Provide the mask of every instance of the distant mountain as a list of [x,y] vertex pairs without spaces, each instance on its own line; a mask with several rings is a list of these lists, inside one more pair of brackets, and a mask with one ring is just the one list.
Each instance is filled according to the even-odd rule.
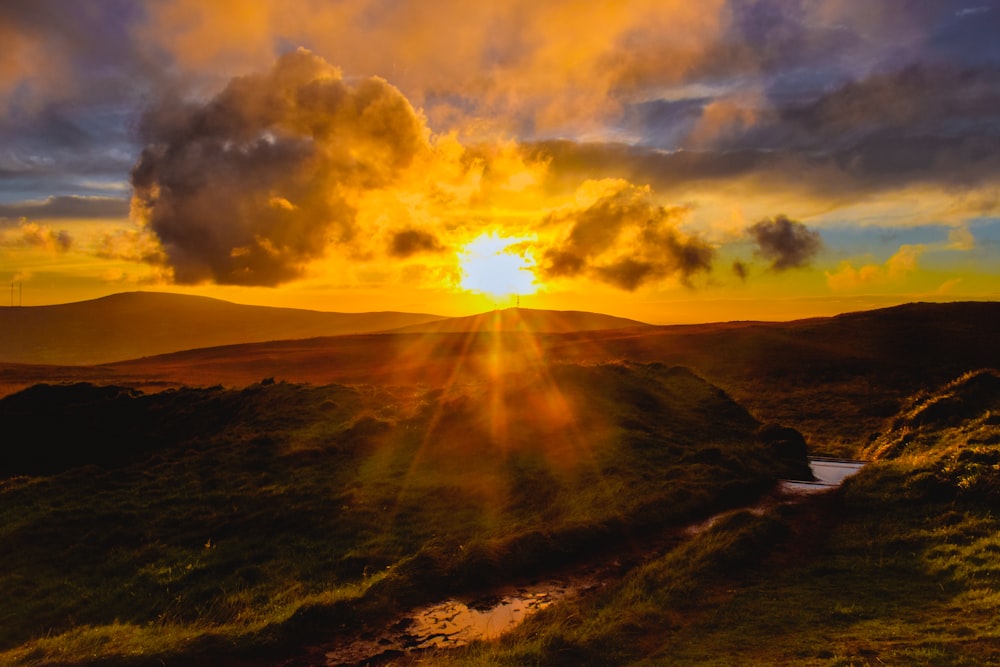
[[58,305],[26,307],[0,307],[0,362],[80,365],[104,363],[203,347],[381,331],[442,319],[430,314],[390,312],[344,313],[243,305],[206,297],[154,292],[132,292],[117,294],[93,300]]
[[497,332],[566,333],[584,331],[592,331],[653,326],[639,321],[590,312],[545,310],[522,308],[507,308],[465,317],[456,317],[402,327],[391,333],[452,333]]

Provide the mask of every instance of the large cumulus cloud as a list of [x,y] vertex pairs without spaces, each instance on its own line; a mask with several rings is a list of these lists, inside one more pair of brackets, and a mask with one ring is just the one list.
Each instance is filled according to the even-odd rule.
[[331,244],[350,244],[356,236],[356,203],[363,192],[391,185],[416,156],[428,149],[424,124],[402,93],[376,76],[349,84],[335,67],[301,48],[280,58],[269,72],[235,78],[208,103],[167,103],[152,110],[143,118],[142,133],[146,145],[132,172],[133,206],[149,230],[158,238],[176,283],[218,282],[223,284],[274,285],[299,277],[306,263],[324,255]]

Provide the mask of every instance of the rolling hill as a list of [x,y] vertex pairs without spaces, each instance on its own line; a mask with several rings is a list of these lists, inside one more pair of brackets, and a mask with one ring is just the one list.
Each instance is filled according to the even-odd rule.
[[0,307],[0,362],[83,365],[104,363],[195,348],[254,342],[380,331],[439,320],[436,315],[395,312],[342,313],[243,305],[205,297],[167,293],[134,292],[116,294],[94,300],[47,306],[19,307]]
[[[170,386],[247,386],[265,378],[316,384],[443,386],[489,379],[502,370],[528,370],[554,362],[597,363],[624,360],[686,366],[723,389],[762,420],[788,424],[804,432],[817,453],[848,454],[857,450],[859,441],[878,431],[886,418],[896,413],[906,398],[930,384],[946,382],[967,371],[1000,366],[1000,302],[925,303],[790,322],[743,322],[674,326],[650,326],[556,333],[491,332],[491,318],[512,317],[507,311],[456,320],[467,329],[455,332],[361,334],[274,341],[196,349],[99,366],[49,367],[0,363],[0,396],[42,381],[84,381],[125,384],[150,390]],[[536,320],[547,314],[549,332],[563,313],[520,310]],[[579,314],[582,323],[615,321]],[[442,320],[441,327],[457,326],[455,320]]]

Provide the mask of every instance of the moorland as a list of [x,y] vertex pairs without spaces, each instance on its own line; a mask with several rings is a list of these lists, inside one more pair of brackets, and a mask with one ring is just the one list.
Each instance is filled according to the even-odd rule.
[[[550,665],[689,664],[1000,664],[1000,521],[994,510],[1000,498],[1000,303],[917,304],[794,322],[744,322],[659,327],[593,314],[509,309],[463,319],[382,314],[345,331],[266,327],[191,350],[182,336],[173,350],[165,322],[147,353],[108,345],[94,358],[70,341],[75,325],[59,323],[59,306],[46,313],[48,364],[34,363],[26,344],[0,348],[0,423],[5,425],[0,468],[0,581],[8,602],[0,612],[0,665],[337,664],[308,647],[373,632],[421,605],[451,596],[474,596],[588,562],[615,563],[614,574],[588,590],[541,611],[501,638],[447,651],[373,655],[374,660],[399,664]],[[779,479],[809,477],[806,453],[871,461],[838,489],[786,502],[761,502],[777,493]],[[89,315],[76,304],[76,326],[129,320],[111,301]],[[37,333],[17,333],[17,308],[3,312],[7,341],[40,339]],[[215,321],[203,312],[174,322]],[[260,322],[283,320],[264,309]],[[128,295],[133,311],[145,296]],[[170,297],[178,311],[187,297]]]

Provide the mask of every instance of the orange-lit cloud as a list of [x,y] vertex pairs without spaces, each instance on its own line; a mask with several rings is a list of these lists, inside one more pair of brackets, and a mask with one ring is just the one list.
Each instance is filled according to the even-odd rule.
[[639,187],[622,180],[589,181],[581,186],[578,205],[551,213],[543,222],[544,227],[558,226],[563,230],[551,245],[544,247],[542,273],[548,279],[585,276],[632,292],[645,283],[673,278],[687,285],[696,273],[710,271],[714,249],[702,239],[679,232],[678,224],[689,213],[686,207],[665,207],[656,203],[649,187]]
[[61,49],[52,49],[46,42],[44,37],[25,30],[20,21],[0,21],[0,42],[4,45],[0,52],[0,103],[0,116],[16,111],[18,105],[23,110],[34,111],[46,98],[67,82],[67,69]]
[[[997,35],[1000,11],[944,2],[775,2],[644,0],[623,3],[509,2],[330,0],[142,0],[126,3],[33,2],[0,4],[0,218],[10,265],[35,262],[66,275],[91,261],[87,275],[154,276],[181,288],[275,302],[264,285],[299,290],[302,305],[324,290],[370,290],[376,299],[424,289],[462,301],[460,251],[481,235],[524,239],[539,291],[534,300],[580,297],[580,290],[649,305],[690,284],[718,299],[877,284],[928,289],[932,281],[919,262],[911,273],[856,257],[887,256],[886,238],[899,245],[931,244],[934,272],[951,263],[967,272],[960,288],[982,294],[997,271],[994,246],[1000,217]],[[39,251],[59,243],[13,230],[22,216],[73,238],[70,263]],[[932,243],[926,226],[949,229],[947,242]],[[124,229],[131,194],[134,228]],[[778,210],[794,216],[784,224],[772,217]],[[419,307],[399,296],[394,307]],[[727,270],[709,274],[716,260]]]
[[4,236],[3,244],[9,246],[20,246],[38,248],[53,253],[60,253],[68,251],[74,245],[74,239],[67,230],[55,230],[43,224],[22,219],[18,223],[12,234],[8,234]]
[[[420,115],[396,89],[377,77],[349,84],[339,70],[310,52],[299,50],[281,57],[267,73],[235,77],[220,93],[203,103],[165,102],[147,112],[142,127],[148,143],[132,173],[134,216],[141,228],[132,234],[105,237],[99,250],[103,256],[138,258],[170,268],[177,283],[277,285],[319,270],[318,261],[355,263],[375,281],[391,281],[399,267],[375,267],[381,257],[419,261],[455,276],[459,249],[484,233],[523,238],[527,229],[539,229],[530,242],[545,263],[534,272],[547,279],[583,277],[631,291],[642,285],[670,279],[688,285],[693,275],[710,270],[714,249],[702,238],[679,230],[690,208],[660,204],[650,188],[618,179],[585,182],[571,195],[572,203],[550,186],[548,159],[530,156],[510,141],[463,146],[453,134],[432,136]],[[156,251],[147,246],[152,238],[160,245]]]
[[626,3],[581,3],[561,0],[541,4],[524,0],[500,3],[470,3],[459,0],[438,0],[433,3],[386,3],[370,0],[279,2],[275,0],[233,0],[215,3],[181,0],[150,5],[148,22],[135,29],[142,40],[166,50],[186,72],[223,71],[232,74],[263,68],[277,54],[281,44],[303,44],[324,58],[360,75],[382,75],[405,92],[413,103],[425,109],[436,131],[458,129],[471,136],[503,130],[571,128],[575,131],[595,130],[624,100],[644,95],[646,86],[679,83],[717,57],[717,43],[729,14],[722,0],[696,4],[674,0],[642,0]]
[[857,268],[847,261],[842,262],[836,271],[825,273],[828,286],[835,292],[848,291],[874,285],[885,285],[902,281],[908,276],[917,271],[919,258],[928,249],[924,245],[904,245],[882,265],[874,264],[867,264]]

